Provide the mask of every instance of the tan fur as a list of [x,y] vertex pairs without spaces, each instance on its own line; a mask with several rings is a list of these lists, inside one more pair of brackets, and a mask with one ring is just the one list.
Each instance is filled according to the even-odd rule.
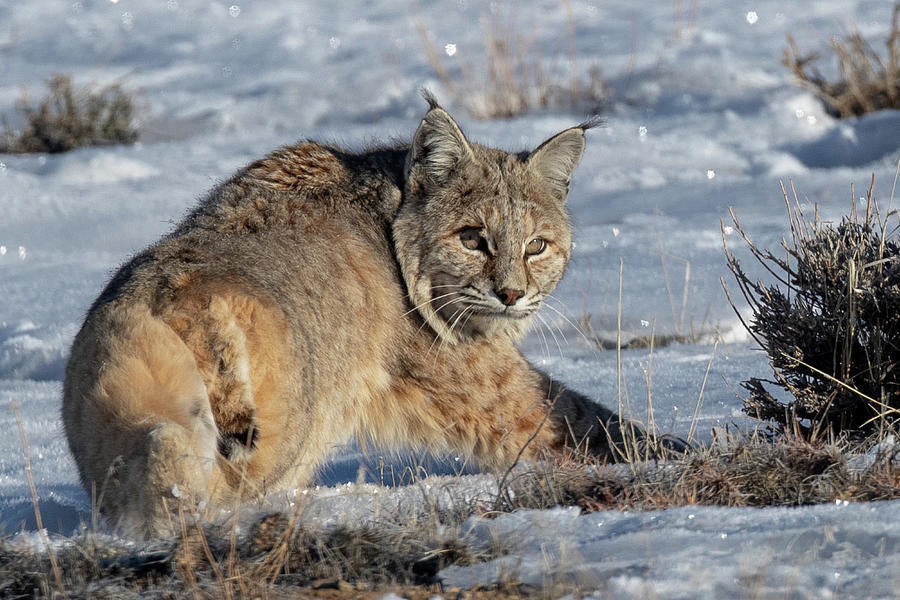
[[[433,102],[409,146],[352,154],[311,142],[286,147],[253,164],[216,189],[172,233],[125,264],[97,299],[74,343],[64,386],[63,417],[68,439],[85,486],[96,491],[102,512],[133,533],[157,536],[168,531],[168,510],[182,502],[226,503],[248,499],[275,489],[304,486],[332,447],[354,435],[390,446],[410,445],[464,453],[493,468],[508,467],[520,453],[528,459],[586,440],[600,454],[609,450],[603,428],[617,423],[608,410],[535,371],[513,346],[543,299],[558,283],[571,253],[571,236],[564,204],[570,175],[580,159],[586,125],[567,130],[529,154],[514,155],[470,143],[450,116]],[[473,232],[479,248],[465,246],[465,231]]]

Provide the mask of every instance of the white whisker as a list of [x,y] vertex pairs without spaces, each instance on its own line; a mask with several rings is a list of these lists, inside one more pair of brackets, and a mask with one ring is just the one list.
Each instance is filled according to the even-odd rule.
[[[467,305],[460,311],[455,311],[451,317],[453,319],[448,329],[448,334],[452,334],[454,328],[459,321],[466,312],[471,310],[474,311],[472,307]],[[447,339],[441,336],[437,336],[442,338],[437,350],[437,355],[439,355]],[[428,351],[429,355],[433,348],[437,338],[432,343]]]
[[[567,346],[570,344],[568,336],[558,323],[551,321],[547,321],[546,323],[552,334],[552,330],[555,328],[556,332],[558,332],[560,336]],[[559,344],[558,340],[557,342],[558,346]],[[556,337],[554,334],[554,338]],[[550,308],[553,309],[553,307]]]
[[[591,340],[587,337],[580,327],[579,327],[570,319],[563,313],[559,310],[553,306],[545,303],[544,306],[552,310],[564,319],[571,327],[575,329],[588,344],[592,344]],[[547,297],[550,298],[549,294]]]
[[[436,309],[435,308],[435,313],[453,304],[464,301],[466,299],[463,297],[457,297],[445,303]],[[417,335],[428,323],[426,319],[419,327],[416,331]]]
[[476,312],[474,308],[473,309],[468,315],[465,320],[459,328],[463,329],[471,318],[474,314],[475,316]]
[[[549,346],[545,334],[540,326],[537,330],[540,335],[542,339],[543,343],[544,352],[547,360],[549,361],[550,355]],[[538,317],[539,321],[546,326],[546,324],[539,314]]]
[[[560,344],[558,339],[556,335],[550,327],[545,319],[538,313],[537,317],[544,326],[546,327],[553,338],[557,346],[561,358],[563,356],[563,352]],[[549,349],[548,351],[548,360],[549,358]]]
[[402,318],[409,314],[430,303],[446,297],[451,296],[458,292],[449,292],[449,293],[437,296],[419,304],[401,315]]

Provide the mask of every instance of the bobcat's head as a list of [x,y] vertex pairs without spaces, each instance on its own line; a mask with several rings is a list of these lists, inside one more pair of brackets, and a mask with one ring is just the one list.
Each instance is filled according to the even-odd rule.
[[428,97],[431,107],[415,133],[406,161],[406,181],[403,203],[393,225],[394,244],[412,304],[441,338],[454,343],[501,334],[517,337],[523,334],[540,305],[561,279],[571,252],[571,231],[564,205],[572,173],[581,158],[585,142],[584,131],[596,123],[589,122],[554,135],[530,153],[511,154],[469,142],[451,116]]

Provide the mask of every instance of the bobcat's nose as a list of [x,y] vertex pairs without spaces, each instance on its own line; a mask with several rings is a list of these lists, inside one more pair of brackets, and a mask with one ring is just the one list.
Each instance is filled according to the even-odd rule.
[[494,291],[504,305],[511,306],[520,298],[525,294],[524,290],[519,290],[506,288]]

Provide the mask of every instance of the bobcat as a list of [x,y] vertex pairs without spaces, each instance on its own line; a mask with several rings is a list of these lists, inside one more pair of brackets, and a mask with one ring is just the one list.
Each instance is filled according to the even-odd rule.
[[128,532],[148,536],[165,534],[170,508],[180,501],[223,503],[306,483],[330,448],[355,434],[380,444],[415,446],[465,453],[487,467],[500,468],[581,443],[602,456],[621,438],[621,424],[613,412],[556,382],[530,366],[513,344],[562,276],[571,252],[571,233],[565,206],[571,174],[580,160],[592,120],[557,134],[529,153],[508,153],[469,142],[453,118],[426,92],[429,108],[408,146],[378,148],[359,154],[312,142],[285,147],[250,165],[216,188],[170,234],[129,261],[114,276],[92,306],[73,344],[64,382],[62,413],[68,441],[84,485],[98,494],[100,510]]

